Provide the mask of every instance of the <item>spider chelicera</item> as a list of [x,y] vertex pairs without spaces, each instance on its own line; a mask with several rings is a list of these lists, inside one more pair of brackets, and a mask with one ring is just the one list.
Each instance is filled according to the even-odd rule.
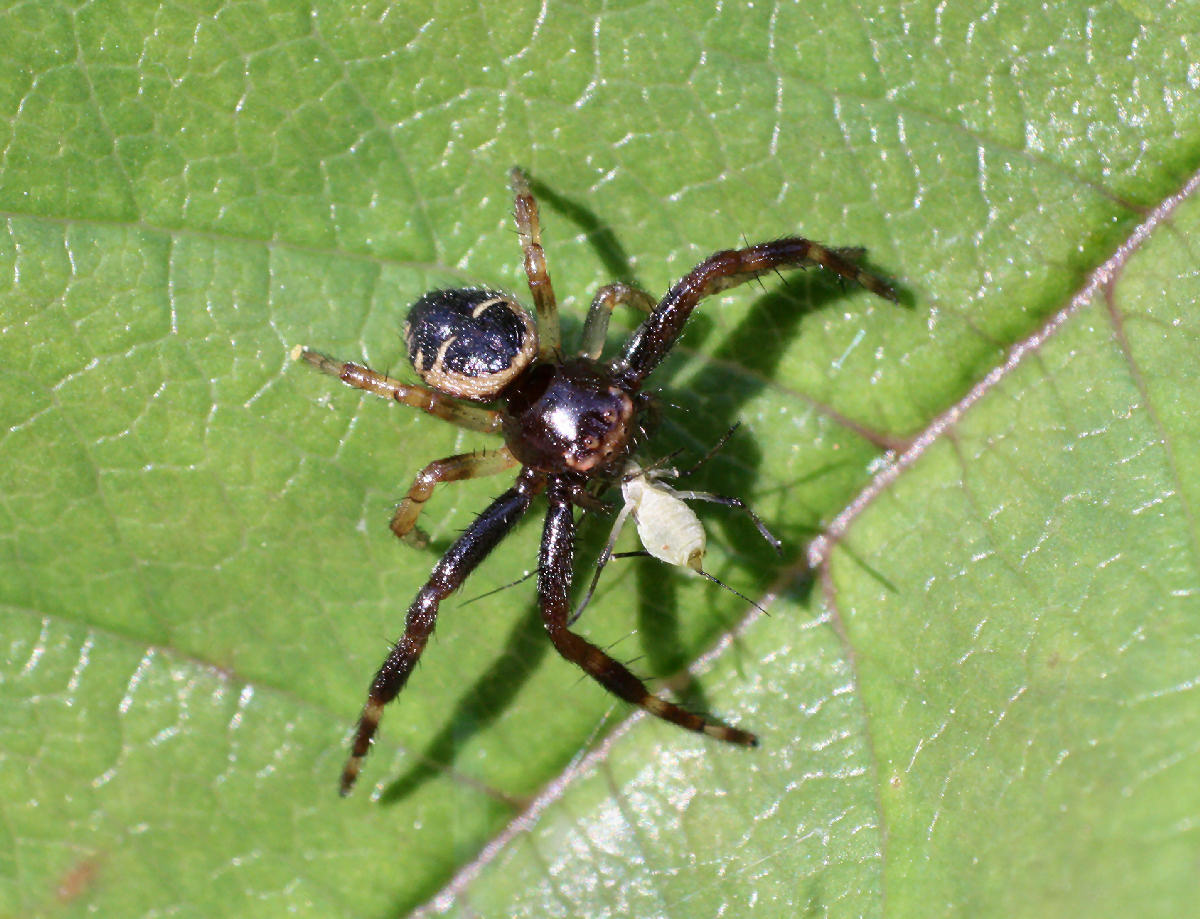
[[[858,267],[861,249],[831,248],[796,236],[713,254],[696,266],[658,301],[639,289],[618,282],[601,288],[593,299],[584,324],[580,352],[568,357],[562,351],[556,302],[541,242],[537,205],[524,172],[513,167],[510,176],[525,272],[536,311],[536,321],[508,295],[478,288],[427,292],[411,309],[403,330],[409,358],[426,387],[398,382],[357,363],[337,361],[301,346],[292,355],[354,387],[406,404],[472,431],[503,434],[505,446],[436,460],[419,472],[390,523],[395,535],[420,546],[426,539],[416,525],[421,509],[439,484],[492,474],[520,465],[515,484],[492,502],[449,547],[408,609],[405,629],[373,679],[341,778],[341,794],[352,790],[385,708],[404,687],[434,628],[440,603],[460,586],[544,491],[548,501],[539,557],[537,588],[544,627],[556,649],[610,692],[668,722],[735,744],[756,746],[755,734],[689,711],[656,696],[622,664],[571,630],[570,594],[575,537],[574,508],[602,509],[595,492],[621,481],[634,447],[645,437],[652,400],[641,387],[676,342],[692,310],[704,298],[779,269],[821,266],[887,300],[896,298],[888,283]],[[613,360],[600,360],[610,316],[617,305],[631,305],[649,313]]]

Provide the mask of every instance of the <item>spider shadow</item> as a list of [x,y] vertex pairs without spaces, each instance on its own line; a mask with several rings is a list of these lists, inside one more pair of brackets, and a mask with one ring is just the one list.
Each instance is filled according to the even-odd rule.
[[588,243],[599,257],[608,277],[605,283],[618,281],[637,286],[638,281],[631,267],[631,259],[610,225],[601,219],[596,212],[585,205],[552,189],[541,182],[535,177],[530,177],[530,188],[539,201],[547,205],[554,211],[576,225],[583,233]]

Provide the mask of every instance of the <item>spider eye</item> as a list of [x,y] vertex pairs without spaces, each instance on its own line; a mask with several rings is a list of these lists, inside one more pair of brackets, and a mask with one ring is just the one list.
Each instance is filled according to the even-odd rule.
[[509,383],[522,373],[537,353],[537,334],[532,318],[519,304],[503,294],[488,290],[450,289],[429,292],[414,304],[405,323],[404,336],[410,361],[421,379],[433,388],[455,397],[483,402],[495,400]]

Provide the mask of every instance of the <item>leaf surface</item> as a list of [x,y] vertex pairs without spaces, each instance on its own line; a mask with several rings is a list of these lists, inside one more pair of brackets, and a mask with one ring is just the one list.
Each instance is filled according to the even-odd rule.
[[[1130,6],[676,6],[615,3],[596,15],[576,5],[301,8],[290,4],[130,9],[17,4],[0,11],[0,656],[0,915],[406,915],[419,908],[487,915],[1076,915],[1180,915],[1194,898],[1197,628],[1195,256],[1187,243],[1197,215],[1188,178],[1198,166],[1193,35],[1184,30],[1189,3],[1161,20]],[[781,563],[740,517],[707,512],[713,574],[770,606],[760,618],[735,597],[648,560],[614,563],[579,629],[648,676],[670,678],[688,702],[761,732],[759,751],[730,750],[630,714],[553,653],[540,630],[530,581],[471,604],[450,600],[420,669],[387,718],[357,795],[339,801],[335,782],[363,692],[436,555],[505,482],[493,479],[445,488],[429,511],[435,552],[411,551],[386,530],[392,504],[426,461],[492,443],[346,389],[287,360],[296,343],[404,373],[398,333],[407,304],[437,285],[523,286],[503,175],[514,161],[533,172],[568,342],[574,340],[592,290],[617,278],[660,292],[712,250],[789,233],[868,250],[870,266],[900,283],[907,302],[896,307],[808,272],[733,291],[704,305],[659,374],[668,419],[654,447],[700,456],[737,420],[740,432],[697,476],[697,487],[744,497],[787,544]],[[508,583],[535,567],[540,507],[466,585],[462,601]],[[606,521],[584,522],[578,577],[604,541]],[[806,546],[823,531],[835,536],[815,581],[808,575]]]

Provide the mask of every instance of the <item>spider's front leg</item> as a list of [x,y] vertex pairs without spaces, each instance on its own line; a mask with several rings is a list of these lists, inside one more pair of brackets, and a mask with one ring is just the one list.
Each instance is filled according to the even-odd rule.
[[897,295],[887,282],[861,268],[856,261],[864,250],[853,248],[830,248],[804,238],[794,237],[758,244],[742,249],[721,251],[704,260],[674,286],[630,338],[615,366],[622,384],[636,390],[642,382],[657,366],[676,341],[692,311],[702,299],[776,270],[809,266],[820,266],[862,286],[875,295],[894,301]]
[[394,646],[373,681],[356,729],[351,753],[342,772],[340,789],[343,797],[351,791],[378,727],[384,706],[395,698],[402,689],[420,657],[435,626],[440,602],[460,587],[466,578],[512,528],[528,508],[533,498],[545,484],[541,474],[529,469],[522,471],[514,486],[492,502],[454,543],[435,567],[408,610],[404,635]]
[[539,560],[538,590],[544,624],[552,643],[563,657],[574,663],[611,693],[659,718],[698,733],[703,733],[727,742],[755,747],[758,741],[754,734],[725,724],[712,718],[698,715],[651,694],[643,683],[618,661],[568,628],[570,614],[569,593],[571,584],[575,529],[569,486],[561,479],[551,478],[547,494],[549,501]]
[[437,485],[495,474],[519,464],[507,447],[496,449],[457,455],[435,461],[427,465],[416,477],[407,494],[396,508],[390,526],[395,535],[411,545],[421,548],[427,545],[429,539],[422,530],[416,527],[416,523],[425,503],[431,496]]

